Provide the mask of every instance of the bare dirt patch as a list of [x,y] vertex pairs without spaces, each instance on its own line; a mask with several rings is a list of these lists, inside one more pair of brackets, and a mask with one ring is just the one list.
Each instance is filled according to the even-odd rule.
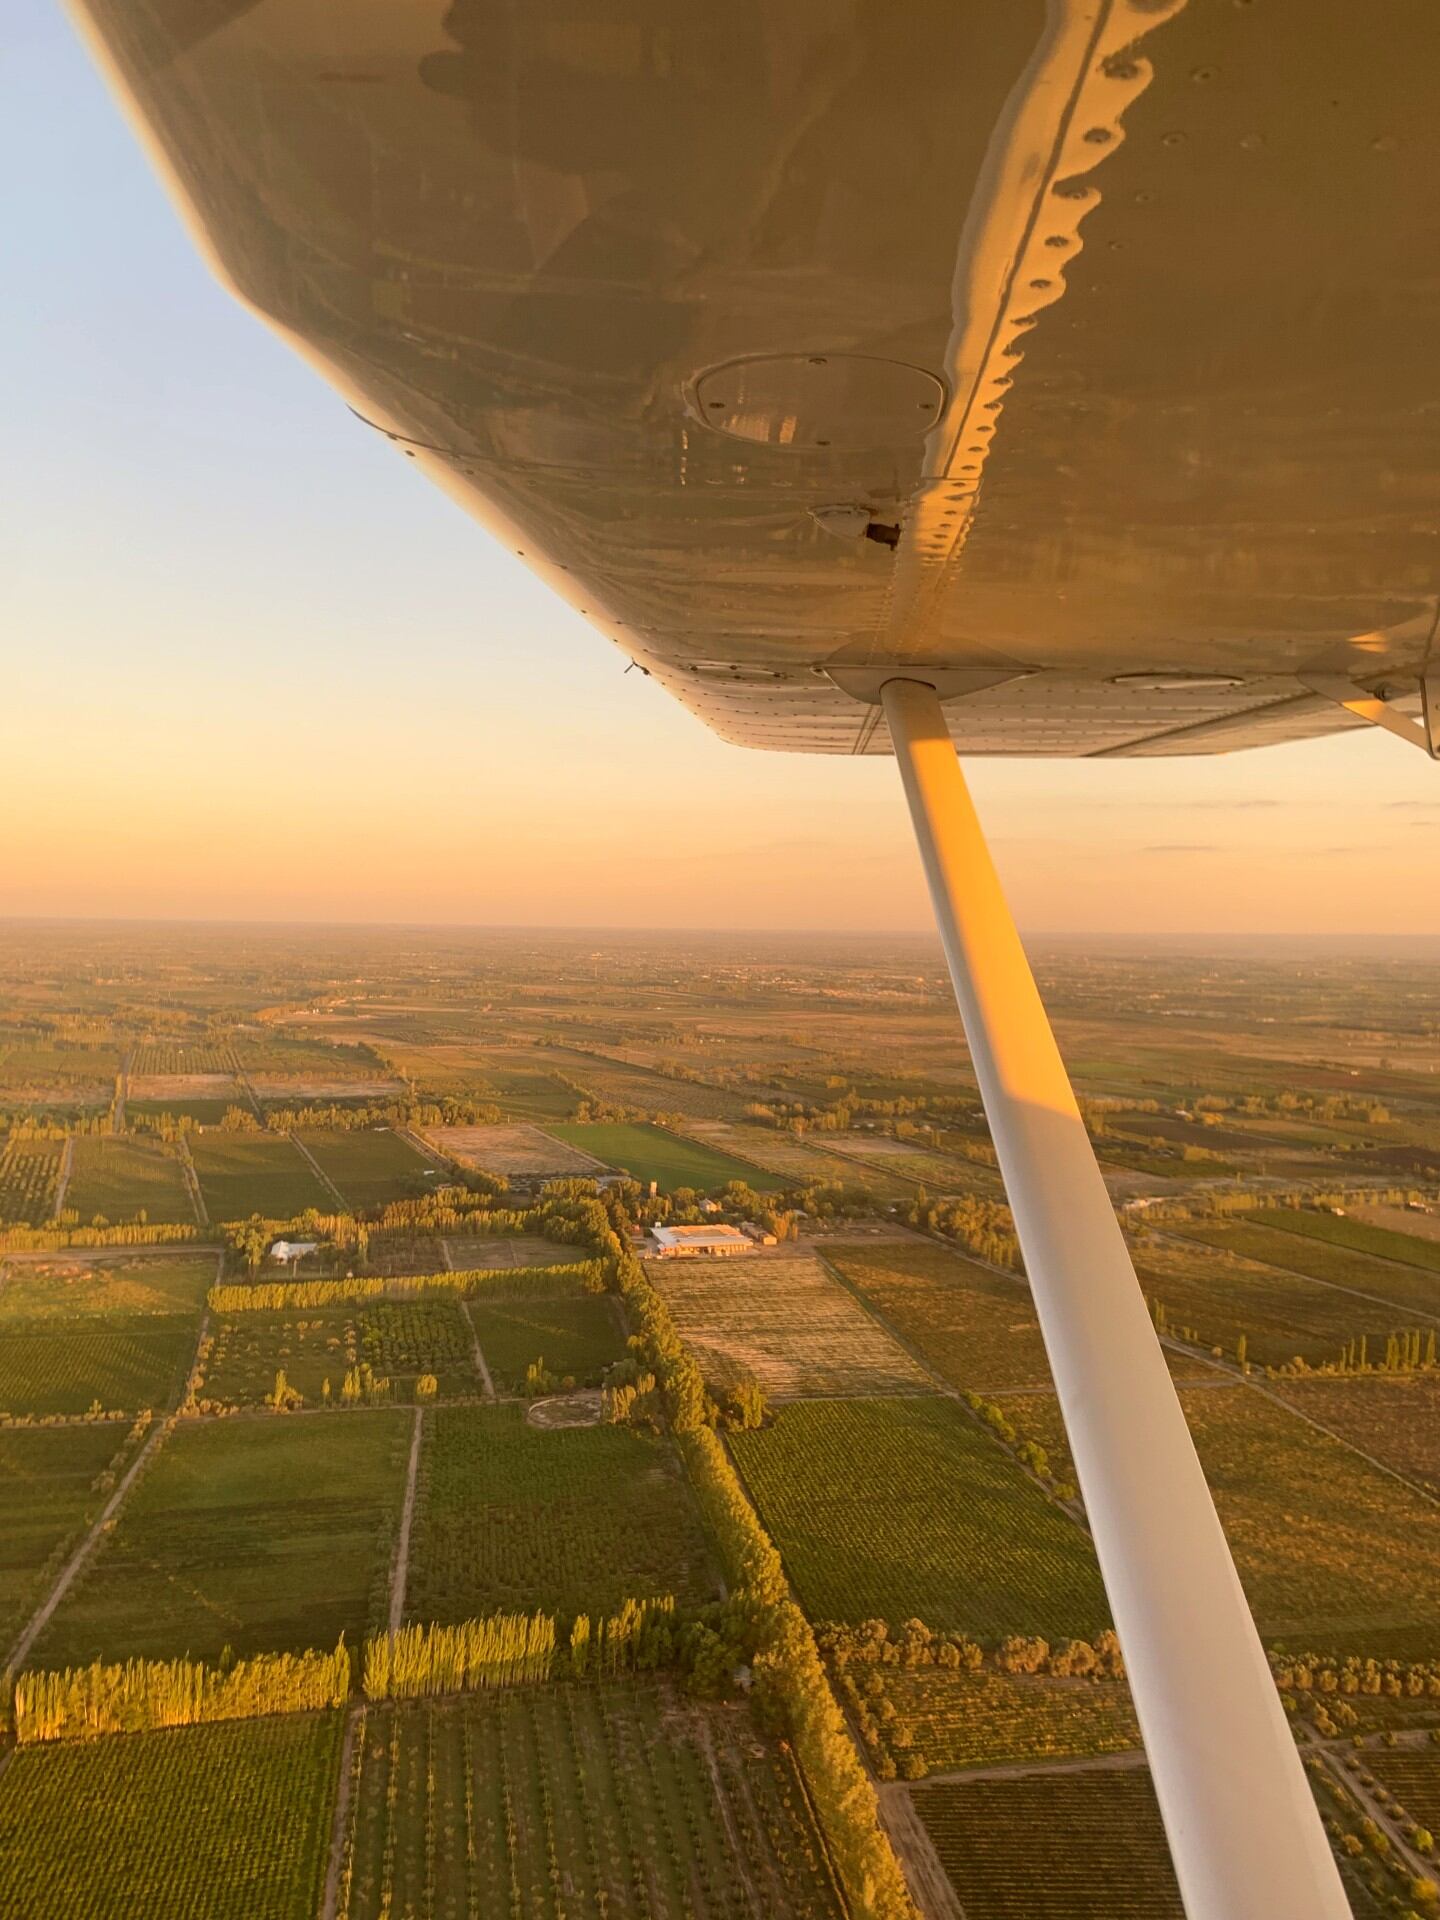
[[603,1393],[599,1390],[582,1390],[575,1393],[538,1399],[529,1405],[525,1418],[530,1425],[544,1429],[587,1427],[599,1424],[603,1413]]
[[138,1101],[199,1100],[231,1100],[240,1104],[244,1098],[233,1075],[226,1073],[198,1073],[194,1074],[146,1074],[130,1076],[128,1083],[128,1098]]
[[451,1269],[457,1271],[541,1267],[572,1263],[583,1257],[583,1250],[537,1237],[489,1238],[454,1236],[443,1242]]
[[249,1080],[259,1098],[274,1101],[288,1098],[314,1100],[389,1099],[405,1091],[402,1083],[392,1078],[360,1078],[334,1079],[275,1076],[252,1074]]
[[664,1260],[650,1262],[646,1270],[665,1295],[678,1328],[708,1379],[722,1387],[753,1376],[772,1398],[934,1391],[930,1378],[881,1325],[812,1256],[782,1259]]
[[507,1125],[428,1128],[423,1136],[443,1154],[491,1173],[521,1176],[591,1174],[603,1165],[593,1157],[553,1138],[537,1127],[523,1123]]
[[1430,1241],[1440,1241],[1440,1213],[1377,1205],[1350,1208],[1350,1212],[1363,1223],[1386,1230],[1404,1233]]

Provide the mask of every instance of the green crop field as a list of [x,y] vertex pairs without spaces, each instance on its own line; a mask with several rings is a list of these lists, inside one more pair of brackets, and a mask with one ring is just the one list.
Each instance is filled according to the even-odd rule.
[[61,1140],[12,1139],[0,1154],[0,1223],[16,1223],[37,1226],[51,1218],[64,1145]]
[[547,1431],[528,1425],[522,1408],[513,1404],[494,1407],[441,1407],[426,1415],[421,1462],[421,1490],[413,1522],[406,1613],[414,1621],[456,1621],[504,1607],[598,1613],[614,1610],[626,1598],[674,1593],[680,1599],[707,1599],[713,1590],[703,1534],[679,1465],[666,1443],[618,1425]]
[[688,1187],[708,1192],[732,1181],[743,1182],[759,1193],[779,1191],[783,1180],[759,1167],[653,1125],[621,1123],[547,1124],[545,1130],[558,1139],[582,1149],[608,1165],[624,1170],[644,1185],[655,1179],[663,1192]]
[[249,1103],[238,1087],[232,1097],[126,1098],[125,1109],[127,1121],[165,1116],[174,1119],[184,1118],[192,1120],[200,1127],[215,1127],[220,1125],[229,1109],[239,1107],[249,1111]]
[[771,1427],[734,1434],[731,1443],[749,1488],[812,1618],[855,1622],[876,1616],[897,1624],[916,1616],[935,1628],[964,1630],[987,1642],[1013,1633],[1086,1638],[1105,1626],[1108,1618],[1090,1540],[950,1398],[916,1397],[871,1401],[799,1401],[782,1408]]
[[403,1414],[376,1410],[179,1425],[136,1484],[106,1540],[65,1598],[34,1651],[33,1665],[51,1667],[85,1663],[95,1658],[168,1657],[183,1653],[213,1661],[227,1644],[237,1652],[332,1647],[342,1631],[353,1646],[383,1614],[393,1535],[404,1484],[412,1422]]
[[246,1219],[256,1212],[266,1218],[288,1219],[310,1208],[332,1213],[335,1203],[289,1138],[274,1134],[208,1131],[192,1136],[189,1145],[210,1219],[219,1222]]
[[1440,1499],[1440,1376],[1432,1372],[1276,1383],[1278,1392],[1298,1410]]
[[125,1426],[108,1423],[51,1429],[0,1429],[0,1657],[41,1597],[44,1575],[53,1570],[54,1557],[78,1531],[92,1507],[99,1507],[103,1495],[98,1486],[125,1438]]
[[1185,1919],[1149,1774],[1139,1767],[1091,1772],[1036,1774],[1023,1778],[923,1785],[914,1790],[914,1802],[969,1920],[1162,1920]]
[[772,1257],[661,1261],[650,1267],[651,1277],[664,1294],[677,1327],[712,1386],[727,1387],[748,1377],[759,1381],[770,1396],[853,1395],[934,1390],[929,1376],[816,1258]]
[[664,1680],[556,1686],[365,1709],[357,1800],[341,1883],[340,1920],[379,1920],[400,1915],[605,1915],[614,1920],[838,1920],[842,1912],[823,1846],[790,1753],[762,1734],[745,1707],[698,1705]]
[[535,1293],[501,1299],[486,1297],[468,1302],[465,1306],[498,1391],[517,1392],[524,1388],[527,1366],[543,1358],[546,1372],[558,1379],[571,1378],[576,1386],[597,1386],[606,1368],[626,1354],[625,1338],[612,1296],[578,1294],[568,1297]]
[[1434,1322],[1321,1285],[1300,1274],[1258,1264],[1229,1252],[1171,1240],[1143,1243],[1135,1252],[1136,1269],[1147,1297],[1162,1303],[1171,1328],[1194,1327],[1203,1347],[1219,1346],[1233,1358],[1238,1337],[1245,1335],[1250,1363],[1265,1366],[1285,1366],[1299,1357],[1312,1366],[1335,1361],[1351,1339],[1366,1338],[1372,1358],[1383,1355],[1388,1334],[1419,1326],[1427,1331]]
[[1440,1241],[1372,1225],[1350,1217],[1322,1211],[1288,1209],[1260,1210],[1253,1216],[1257,1223],[1281,1231],[1428,1270],[1440,1275]]
[[65,1210],[75,1212],[83,1224],[100,1217],[112,1223],[131,1222],[143,1213],[150,1222],[194,1222],[195,1215],[179,1160],[173,1149],[161,1141],[134,1136],[81,1136],[73,1140],[73,1168],[64,1199]]
[[1376,1320],[1375,1301],[1388,1302],[1400,1315],[1415,1314],[1440,1319],[1440,1282],[1424,1270],[1377,1259],[1368,1254],[1318,1239],[1247,1222],[1231,1225],[1184,1224],[1174,1230],[1189,1238],[1252,1260],[1372,1296],[1372,1302],[1358,1299],[1337,1309],[1362,1321]]
[[189,1316],[192,1325],[197,1324],[207,1291],[216,1279],[216,1256],[212,1253],[121,1253],[59,1252],[39,1257],[0,1259],[0,1327],[62,1323],[67,1327],[99,1319]]
[[109,1920],[129,1915],[168,1920],[314,1920],[324,1880],[329,1821],[340,1747],[340,1713],[221,1723],[19,1750],[0,1779],[0,1920]]
[[1440,1640],[1440,1590],[1434,1576],[1435,1508],[1337,1441],[1330,1440],[1259,1393],[1239,1386],[1229,1390],[1184,1390],[1181,1400],[1262,1637],[1287,1649],[1419,1659],[1432,1657]]
[[324,1403],[323,1383],[328,1379],[332,1398],[338,1402],[346,1371],[365,1362],[377,1377],[390,1378],[395,1398],[408,1398],[417,1375],[434,1374],[442,1396],[480,1391],[470,1333],[457,1300],[439,1298],[400,1302],[377,1302],[352,1308],[232,1314],[217,1318],[200,1397],[225,1406],[258,1406],[273,1394],[277,1372],[284,1371],[287,1385],[311,1407]]
[[150,1316],[105,1323],[90,1321],[67,1331],[56,1321],[20,1329],[9,1325],[0,1339],[0,1412],[15,1416],[85,1413],[97,1402],[103,1411],[133,1413],[163,1407],[182,1384],[195,1346],[196,1328],[191,1318]]
[[443,1184],[436,1163],[422,1156],[400,1133],[388,1128],[358,1129],[306,1129],[301,1137],[306,1148],[356,1212],[378,1208],[391,1201],[409,1197]]
[[855,1664],[841,1676],[841,1689],[859,1696],[877,1732],[871,1753],[904,1769],[918,1760],[926,1771],[952,1771],[1096,1756],[1137,1748],[1141,1742],[1127,1686],[1109,1679],[1055,1678],[987,1670],[968,1674],[935,1668]]

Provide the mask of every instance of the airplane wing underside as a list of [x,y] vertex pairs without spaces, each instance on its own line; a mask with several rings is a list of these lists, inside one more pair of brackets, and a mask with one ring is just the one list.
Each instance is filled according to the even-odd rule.
[[890,751],[877,688],[897,666],[932,677],[965,752],[1121,755],[1228,751],[1365,723],[1307,683],[1338,678],[1408,703],[1426,667],[1436,618],[1437,382],[1435,15],[1428,0],[1390,0],[1378,18],[1344,0],[910,0],[726,0],[524,0],[79,0],[83,21],[218,271],[381,430],[711,727],[746,746],[843,753]]

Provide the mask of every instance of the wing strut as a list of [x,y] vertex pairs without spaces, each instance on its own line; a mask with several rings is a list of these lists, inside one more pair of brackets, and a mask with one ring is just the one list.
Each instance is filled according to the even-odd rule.
[[981,830],[935,690],[915,680],[893,679],[880,690],[950,970],[1041,1324],[1189,1920],[1348,1920],[1350,1910],[1189,1432],[1055,1041]]

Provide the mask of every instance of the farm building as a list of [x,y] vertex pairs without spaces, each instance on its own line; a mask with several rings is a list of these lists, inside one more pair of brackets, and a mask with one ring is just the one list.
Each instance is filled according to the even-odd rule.
[[275,1241],[269,1249],[269,1257],[281,1263],[296,1261],[318,1250],[319,1243],[313,1240],[301,1241],[293,1241],[281,1238]]
[[659,1257],[718,1256],[750,1253],[753,1243],[736,1228],[726,1225],[703,1226],[655,1227],[652,1234],[656,1252]]

